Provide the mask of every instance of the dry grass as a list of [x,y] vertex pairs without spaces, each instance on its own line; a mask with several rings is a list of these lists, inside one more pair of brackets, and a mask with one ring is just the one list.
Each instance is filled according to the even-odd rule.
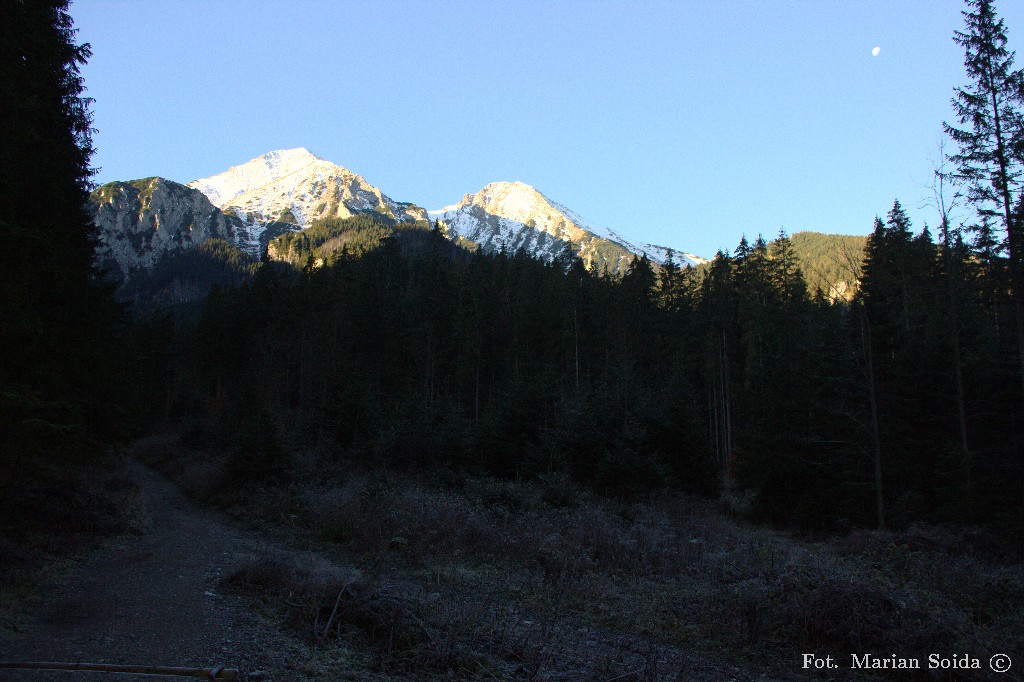
[[476,478],[445,486],[412,475],[351,471],[338,466],[271,493],[245,508],[312,542],[335,550],[344,571],[305,556],[256,557],[229,579],[233,586],[259,598],[292,630],[320,649],[343,656],[366,675],[393,678],[557,680],[791,679],[809,675],[799,667],[801,653],[813,651],[848,661],[851,653],[926,657],[931,652],[982,654],[1024,651],[1024,567],[996,538],[973,528],[920,528],[902,533],[857,531],[847,536],[811,541],[736,522],[712,502],[673,495],[631,504],[594,497],[561,477],[527,484]]

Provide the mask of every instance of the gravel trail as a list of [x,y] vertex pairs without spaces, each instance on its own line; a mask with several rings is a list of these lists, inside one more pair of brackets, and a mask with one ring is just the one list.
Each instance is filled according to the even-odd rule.
[[[18,624],[17,631],[0,636],[0,660],[78,662],[200,667],[216,666],[267,671],[276,682],[301,679],[294,670],[300,667],[304,647],[258,616],[239,596],[221,591],[219,580],[249,558],[279,551],[264,538],[234,526],[224,515],[188,500],[169,480],[139,462],[130,461],[128,466],[139,487],[149,518],[148,528],[140,535],[126,537],[84,558],[59,584],[50,586],[31,615]],[[183,679],[68,672],[32,672],[0,670],[0,680],[123,682],[130,680]]]

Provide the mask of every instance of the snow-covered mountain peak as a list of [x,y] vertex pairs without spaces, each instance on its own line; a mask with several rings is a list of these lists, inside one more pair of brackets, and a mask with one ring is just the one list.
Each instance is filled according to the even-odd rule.
[[528,224],[551,234],[557,234],[559,223],[571,222],[565,214],[561,212],[557,206],[532,186],[518,181],[512,182],[499,181],[490,183],[476,193],[465,195],[461,201],[449,210],[456,210],[469,206],[475,206],[490,214],[506,219]]
[[562,205],[551,200],[531,185],[521,182],[492,182],[474,194],[467,194],[456,204],[431,213],[431,218],[439,218],[452,236],[458,236],[481,244],[485,250],[526,248],[536,255],[549,260],[560,253],[567,245],[571,245],[589,267],[601,267],[615,271],[627,266],[632,256],[646,253],[651,260],[663,265],[670,259],[677,265],[694,265],[704,261],[698,257],[662,246],[634,243],[613,230],[595,225]]
[[532,186],[519,181],[498,181],[490,183],[474,194],[466,195],[463,201],[476,201],[477,203],[494,202],[531,203],[538,201],[546,201],[542,194]]
[[311,171],[350,173],[346,169],[319,158],[303,147],[294,149],[271,151],[219,174],[188,183],[187,185],[203,192],[214,204],[222,209],[247,194],[288,177],[300,174],[296,180],[301,181]]
[[346,218],[357,214],[378,213],[401,222],[426,219],[426,213],[418,207],[393,201],[360,176],[343,167],[318,157],[304,147],[270,152],[219,174],[191,182],[188,186],[203,192],[215,206],[240,218],[247,226],[243,240],[253,252],[259,249],[259,237],[270,223],[291,224],[293,229],[304,229],[314,220],[324,218]]
[[263,166],[267,168],[271,175],[285,175],[317,161],[324,161],[303,146],[298,148],[272,151],[255,158],[241,166],[259,167]]
[[304,147],[300,147],[291,149],[271,151],[259,158],[266,159],[269,161],[274,160],[287,161],[293,159],[300,161],[306,161],[323,160]]

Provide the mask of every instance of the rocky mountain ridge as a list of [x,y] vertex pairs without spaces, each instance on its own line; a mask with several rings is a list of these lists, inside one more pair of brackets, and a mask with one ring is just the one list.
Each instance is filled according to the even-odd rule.
[[666,247],[633,243],[610,229],[597,227],[560,204],[550,200],[535,188],[522,182],[493,182],[475,193],[466,195],[456,204],[430,213],[431,218],[440,220],[446,233],[453,238],[459,237],[477,243],[485,252],[526,250],[536,257],[549,261],[564,252],[567,247],[582,259],[588,268],[615,273],[623,272],[635,256],[646,254],[653,262],[663,265],[670,259],[677,265],[696,265],[707,261],[699,257]]
[[271,239],[287,232],[304,230],[320,219],[376,215],[401,224],[435,219],[449,238],[487,253],[524,251],[547,262],[566,253],[581,257],[588,268],[617,275],[624,272],[635,257],[645,254],[656,264],[696,265],[707,261],[697,256],[667,247],[632,242],[613,230],[597,227],[523,182],[494,182],[443,210],[428,212],[415,204],[395,201],[353,171],[320,158],[305,148],[272,151],[218,174],[183,185],[161,178],[109,183],[94,191],[91,204],[100,233],[99,261],[115,264],[124,279],[135,269],[151,267],[164,253],[193,247],[210,238],[224,239],[255,259],[263,256]]

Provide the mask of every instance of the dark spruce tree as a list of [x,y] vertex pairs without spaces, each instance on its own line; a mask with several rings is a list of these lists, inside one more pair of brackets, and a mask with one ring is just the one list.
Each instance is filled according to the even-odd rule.
[[0,402],[3,424],[0,449],[6,463],[34,456],[52,457],[61,451],[61,445],[83,435],[115,412],[105,388],[117,382],[102,381],[104,356],[113,342],[109,324],[113,312],[92,268],[94,228],[86,209],[91,173],[89,161],[93,151],[91,117],[80,70],[89,54],[89,45],[78,45],[66,2],[49,0],[3,0],[0,4],[0,23],[3,27],[0,56],[0,239],[7,247],[0,252],[0,345],[5,350],[0,365]]
[[991,0],[968,0],[969,10],[964,12],[966,30],[955,32],[954,41],[964,48],[966,72],[970,82],[966,86],[956,89],[952,103],[959,127],[945,122],[944,129],[957,145],[957,151],[949,157],[956,167],[953,177],[967,186],[969,199],[984,217],[996,217],[1002,225],[1008,256],[1009,277],[1014,309],[1020,380],[1024,388],[1024,273],[1021,268],[1024,255],[1024,224],[1014,215],[1014,209],[1021,196],[1024,179],[1024,74],[1014,67],[1014,53],[1007,49],[1007,35],[1003,20],[997,16]]

